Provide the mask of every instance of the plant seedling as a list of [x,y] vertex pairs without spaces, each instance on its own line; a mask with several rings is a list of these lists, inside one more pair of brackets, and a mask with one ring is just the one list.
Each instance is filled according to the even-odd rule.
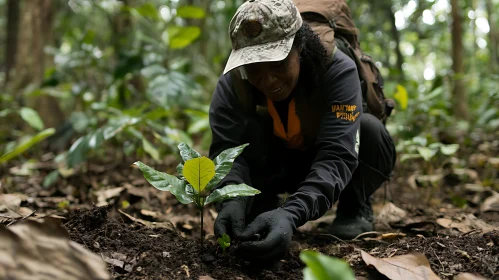
[[217,239],[217,240],[219,244],[222,248],[223,249],[223,253],[225,253],[226,250],[230,245],[231,240],[229,236],[225,232],[222,236]]
[[244,144],[237,147],[227,149],[219,154],[213,161],[206,157],[202,156],[185,143],[180,143],[178,146],[183,162],[177,166],[178,177],[162,172],[156,170],[139,161],[133,163],[139,167],[147,181],[156,188],[163,191],[169,191],[175,196],[177,200],[183,204],[195,203],[200,213],[201,219],[201,251],[203,247],[203,225],[204,207],[209,204],[215,202],[219,202],[229,198],[243,196],[252,196],[260,193],[260,191],[245,184],[232,185],[228,185],[222,188],[215,189],[223,178],[228,174],[232,167],[234,161],[248,144]]
[[352,270],[350,266],[344,261],[340,259],[327,256],[315,251],[309,250],[305,250],[300,253],[300,259],[306,264],[306,268],[303,271],[304,280],[327,280],[331,279],[342,280],[354,280],[356,279]]

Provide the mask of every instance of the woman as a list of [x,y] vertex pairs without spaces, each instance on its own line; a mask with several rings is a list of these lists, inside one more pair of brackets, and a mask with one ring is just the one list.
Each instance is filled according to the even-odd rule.
[[[369,202],[370,196],[389,178],[395,162],[394,143],[382,123],[375,117],[363,111],[361,88],[355,63],[339,50],[329,53],[324,47],[318,37],[302,19],[298,10],[291,0],[248,0],[238,10],[230,23],[230,35],[232,42],[232,52],[214,93],[210,109],[210,123],[213,135],[209,157],[214,158],[223,150],[246,143],[250,144],[236,160],[231,171],[219,185],[244,183],[259,189],[262,193],[254,197],[237,198],[226,201],[217,207],[219,213],[214,225],[217,236],[227,233],[241,240],[239,251],[245,259],[255,262],[276,261],[287,253],[294,230],[307,222],[321,217],[339,200],[336,216],[329,233],[344,239],[350,239],[364,232],[372,230],[372,209]],[[283,193],[290,194],[280,206],[277,194]]]

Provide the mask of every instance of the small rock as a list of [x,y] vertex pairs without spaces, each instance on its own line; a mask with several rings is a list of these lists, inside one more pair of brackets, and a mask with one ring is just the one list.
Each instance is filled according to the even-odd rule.
[[139,266],[139,268],[138,266],[136,270],[139,272],[143,271],[142,270],[142,267]]
[[101,248],[100,247],[100,244],[98,242],[94,242],[93,247],[97,249]]
[[162,256],[165,257],[166,257],[170,258],[171,256],[170,252],[162,252]]

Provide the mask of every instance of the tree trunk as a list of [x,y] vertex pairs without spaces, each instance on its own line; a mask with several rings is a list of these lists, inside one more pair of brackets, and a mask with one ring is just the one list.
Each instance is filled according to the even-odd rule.
[[469,120],[469,113],[465,87],[464,84],[464,66],[463,62],[464,52],[462,28],[462,22],[461,9],[458,3],[458,0],[451,0],[452,10],[452,23],[451,27],[452,43],[452,55],[453,63],[452,67],[453,71],[452,88],[453,98],[453,108],[454,114],[458,119],[465,120]]
[[40,115],[46,127],[58,127],[64,120],[64,114],[60,108],[57,100],[52,96],[44,95],[33,97],[28,97],[25,101],[22,95],[23,91],[27,86],[31,85],[36,88],[40,87],[43,81],[45,70],[51,63],[51,58],[45,54],[44,50],[45,46],[49,45],[53,42],[52,27],[54,20],[54,7],[51,0],[38,0],[36,1],[24,1],[21,14],[21,21],[18,38],[17,51],[15,61],[15,77],[13,77],[9,90],[17,94],[17,99],[22,106],[28,106],[36,110]]
[[405,76],[403,70],[404,57],[403,56],[400,47],[400,34],[396,26],[396,19],[391,7],[391,1],[389,1],[388,6],[385,10],[386,11],[386,15],[389,17],[391,25],[391,30],[393,41],[394,39],[396,43],[396,47],[395,50],[397,58],[396,63],[396,68],[397,66],[398,73],[397,77],[399,82],[403,82],[405,80]]
[[7,32],[7,39],[5,53],[6,66],[5,71],[5,78],[4,85],[6,88],[10,79],[10,70],[14,68],[15,64],[15,59],[17,48],[18,36],[19,28],[20,0],[8,0],[7,5],[7,24],[6,28]]
[[498,70],[499,58],[498,45],[497,34],[498,34],[496,29],[495,22],[495,15],[493,11],[494,11],[492,0],[486,0],[486,7],[488,15],[489,27],[490,25],[489,38],[490,42],[489,43],[489,48],[491,56],[490,59],[491,66],[491,70],[494,72]]

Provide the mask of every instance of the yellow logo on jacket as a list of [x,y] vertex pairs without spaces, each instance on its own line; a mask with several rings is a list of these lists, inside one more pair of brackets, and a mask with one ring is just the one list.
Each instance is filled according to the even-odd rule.
[[357,106],[355,105],[341,104],[337,105],[332,105],[332,113],[336,113],[336,117],[339,119],[345,120],[353,122],[357,119],[360,114],[360,112],[354,112],[357,110]]

